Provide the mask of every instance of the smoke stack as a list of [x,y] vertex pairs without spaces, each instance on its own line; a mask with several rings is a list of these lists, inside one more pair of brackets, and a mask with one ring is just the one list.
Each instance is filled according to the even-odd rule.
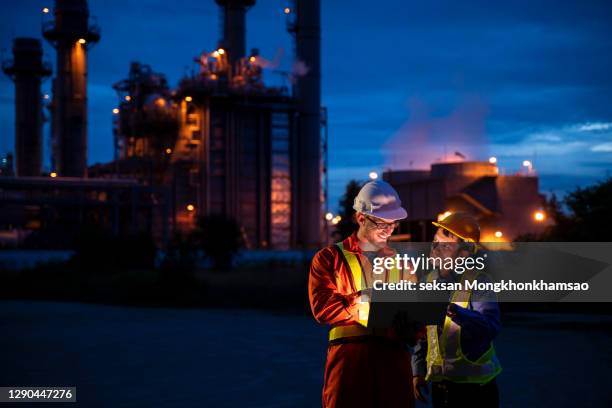
[[4,62],[2,67],[4,72],[13,79],[15,86],[15,134],[16,172],[17,176],[40,176],[42,160],[42,130],[43,118],[41,96],[41,79],[50,75],[52,70],[42,62],[42,49],[40,41],[34,38],[15,38],[13,46],[13,60]]
[[295,22],[291,28],[295,35],[297,63],[305,65],[304,75],[298,76],[294,91],[298,107],[298,146],[299,152],[297,198],[297,217],[306,219],[311,221],[299,223],[297,234],[297,242],[307,247],[313,247],[319,245],[321,240],[322,218],[321,213],[322,204],[321,179],[321,100],[320,47],[321,38],[320,25],[320,0],[296,0],[294,6]]
[[216,0],[216,2],[222,9],[222,19],[223,23],[222,34],[222,43],[225,50],[228,54],[228,60],[232,69],[235,69],[236,62],[246,55],[246,11],[255,4],[255,0]]
[[99,27],[89,24],[89,10],[86,0],[56,0],[54,12],[55,20],[44,23],[43,28],[43,36],[53,45],[57,52],[57,68],[53,88],[52,114],[53,118],[53,143],[54,149],[53,156],[54,170],[61,176],[86,177],[87,167],[87,48],[100,40]]

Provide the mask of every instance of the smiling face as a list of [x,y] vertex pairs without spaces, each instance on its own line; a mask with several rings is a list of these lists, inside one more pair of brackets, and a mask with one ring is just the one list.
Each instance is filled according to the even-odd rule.
[[383,219],[368,215],[358,212],[356,215],[356,219],[359,226],[358,236],[361,241],[365,241],[371,245],[374,250],[383,248],[385,247],[390,236],[398,225],[398,222]]

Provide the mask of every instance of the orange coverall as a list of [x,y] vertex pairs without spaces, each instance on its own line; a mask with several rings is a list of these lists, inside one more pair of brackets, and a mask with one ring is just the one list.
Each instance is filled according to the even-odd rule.
[[[324,408],[396,407],[409,408],[414,407],[414,400],[412,388],[411,356],[404,343],[399,340],[391,328],[382,336],[364,336],[344,338],[331,342],[328,346],[322,400]],[[312,312],[317,322],[333,326],[357,324],[357,296],[351,272],[342,254],[334,244],[319,251],[314,257],[311,265],[309,277],[309,299]],[[357,236],[354,234],[343,241],[344,249],[356,253],[364,272],[371,271],[371,265],[360,249]],[[379,256],[392,256],[396,253],[389,247],[380,251]],[[372,284],[372,273],[366,273],[366,280],[369,288]]]

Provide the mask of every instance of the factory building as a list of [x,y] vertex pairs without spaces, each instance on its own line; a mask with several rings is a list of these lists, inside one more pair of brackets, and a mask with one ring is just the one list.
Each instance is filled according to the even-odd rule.
[[297,1],[288,14],[288,30],[295,35],[297,60],[309,67],[306,73],[295,77],[292,93],[288,88],[266,86],[263,77],[263,60],[256,48],[246,53],[246,13],[255,0],[216,0],[220,7],[222,26],[217,48],[197,56],[198,71],[182,78],[176,89],[170,89],[164,76],[145,64],[132,63],[127,78],[116,83],[114,87],[118,94],[119,104],[114,112],[115,161],[89,168],[91,177],[132,177],[145,184],[169,186],[172,192],[173,206],[172,229],[179,232],[190,232],[200,216],[221,214],[236,220],[240,226],[246,247],[281,249],[318,246],[323,240],[322,209],[324,194],[321,181],[325,171],[321,158],[323,145],[320,94],[320,7],[318,1]]
[[52,168],[47,177],[41,177],[42,147],[43,97],[40,91],[40,81],[51,74],[50,66],[42,61],[42,48],[39,39],[15,38],[12,60],[3,61],[3,71],[15,81],[16,147],[16,175],[13,171],[12,156],[1,158],[0,166],[0,247],[24,246],[38,248],[60,248],[74,244],[74,239],[87,227],[94,226],[111,232],[116,235],[147,233],[161,246],[169,237],[171,199],[167,188],[142,184],[133,179],[100,180],[87,178],[87,49],[100,39],[99,28],[90,17],[87,0],[56,0],[52,18],[49,8],[43,8],[42,34],[56,49],[57,67],[52,87],[51,116],[51,158]]
[[543,208],[544,198],[539,191],[539,180],[530,166],[525,172],[511,175],[502,175],[493,159],[492,162],[469,161],[432,164],[430,170],[386,170],[382,177],[396,188],[404,205],[408,212],[408,218],[398,232],[407,239],[420,242],[431,241],[436,229],[430,222],[442,218],[452,212],[468,212],[476,216],[481,225],[481,242],[509,242],[522,235],[541,233],[547,221]]

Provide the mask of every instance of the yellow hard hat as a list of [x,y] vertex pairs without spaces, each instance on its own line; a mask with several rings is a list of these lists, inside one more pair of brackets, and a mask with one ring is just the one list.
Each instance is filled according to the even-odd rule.
[[432,224],[446,230],[465,241],[475,243],[479,242],[480,236],[480,227],[475,217],[467,213],[461,212],[453,213],[436,222],[432,222]]

